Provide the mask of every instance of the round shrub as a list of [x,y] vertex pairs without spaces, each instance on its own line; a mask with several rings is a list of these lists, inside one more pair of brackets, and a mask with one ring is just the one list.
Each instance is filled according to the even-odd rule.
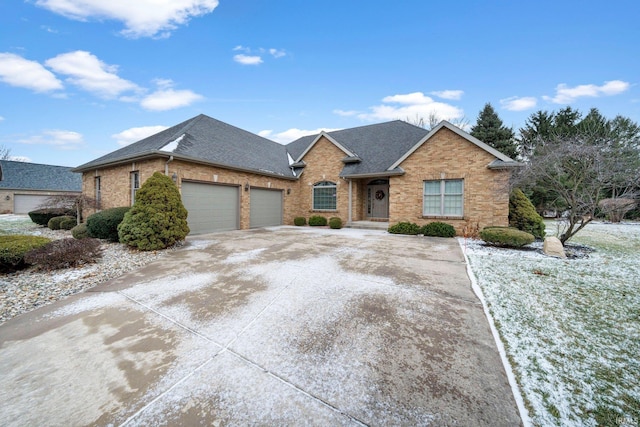
[[60,216],[54,217],[49,220],[47,224],[47,227],[52,230],[69,229],[71,228],[62,228],[62,225],[61,225],[63,221],[72,221],[74,225],[76,221],[75,217],[64,215],[66,216]]
[[506,227],[487,227],[480,231],[480,238],[487,243],[497,246],[514,247],[521,247],[530,244],[536,239],[532,234],[514,228]]
[[294,218],[294,225],[298,226],[302,226],[306,225],[306,218],[302,217],[298,217]]
[[545,235],[545,225],[542,217],[537,212],[534,206],[524,193],[519,189],[514,189],[510,195],[509,204],[509,224],[510,226],[534,235],[535,238],[542,239]]
[[71,230],[77,225],[77,221],[76,218],[67,216],[61,220],[59,225],[61,230]]
[[156,171],[150,178],[148,178],[137,193],[134,205],[126,214],[118,229],[120,242],[142,250],[154,250],[163,249],[172,245],[179,241],[184,240],[190,231],[187,221],[188,213],[182,202],[180,194],[176,186],[170,178]]
[[389,227],[387,232],[394,234],[399,234],[416,235],[420,232],[420,228],[417,224],[409,222],[400,222]]
[[451,225],[446,223],[440,222],[431,222],[421,227],[419,234],[423,234],[424,236],[441,237],[445,237],[450,238],[456,236],[455,228]]
[[50,239],[40,236],[18,235],[0,235],[0,271],[11,271],[26,266],[24,258],[27,253],[32,250],[45,245],[50,242]]
[[44,226],[48,226],[49,220],[55,217],[66,216],[75,216],[75,211],[63,208],[45,208],[32,211],[28,213],[29,216],[34,223]]
[[309,219],[309,226],[325,226],[327,225],[327,221],[326,217],[315,215],[316,216],[311,216]]
[[91,237],[88,230],[86,223],[81,223],[72,228],[71,231],[72,236],[76,239],[83,239]]
[[71,238],[65,238],[52,241],[36,249],[29,251],[25,256],[25,262],[36,265],[41,269],[46,270],[50,270],[80,266],[84,264],[96,262],[97,258],[101,258],[101,245],[100,240],[93,238],[78,240]]
[[128,207],[119,207],[104,210],[96,213],[88,217],[86,223],[89,234],[93,237],[101,239],[106,239],[117,243],[119,239],[118,232],[118,225],[123,221],[125,214],[131,209]]
[[329,219],[329,227],[332,229],[341,229],[342,227],[342,222],[341,218],[337,217],[333,217]]

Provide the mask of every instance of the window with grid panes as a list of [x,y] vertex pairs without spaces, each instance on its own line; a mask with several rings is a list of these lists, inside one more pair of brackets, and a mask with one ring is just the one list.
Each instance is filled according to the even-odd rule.
[[463,179],[455,179],[453,180],[440,180],[424,181],[423,206],[423,216],[463,216]]

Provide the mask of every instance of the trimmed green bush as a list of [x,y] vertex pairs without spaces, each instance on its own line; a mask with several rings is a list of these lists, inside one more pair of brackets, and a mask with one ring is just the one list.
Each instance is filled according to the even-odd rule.
[[440,222],[431,222],[421,227],[419,234],[423,234],[424,236],[441,237],[451,238],[456,236],[455,228],[451,225],[446,223]]
[[417,224],[409,222],[400,222],[389,227],[387,232],[394,234],[399,234],[416,235],[420,233],[420,228]]
[[302,217],[298,217],[294,218],[294,225],[298,226],[302,226],[306,225],[306,218]]
[[331,229],[341,229],[342,227],[342,222],[341,218],[337,217],[331,217],[329,220],[328,224]]
[[37,265],[39,269],[50,270],[80,266],[84,264],[93,263],[102,256],[100,245],[100,240],[94,238],[90,238],[79,240],[72,238],[67,238],[52,241],[36,249],[29,251],[25,256],[25,263]]
[[48,226],[48,221],[55,217],[66,216],[71,216],[75,217],[75,211],[63,208],[43,208],[45,209],[40,209],[29,212],[28,214],[32,221],[39,225]]
[[89,234],[95,238],[104,239],[115,242],[119,242],[118,230],[118,226],[123,220],[125,215],[130,209],[130,207],[118,207],[116,208],[106,209],[96,213],[88,217],[86,223]]
[[60,221],[60,229],[63,230],[71,230],[77,225],[77,221],[75,217],[70,217],[66,216],[68,217],[64,217],[64,219]]
[[182,202],[180,194],[176,186],[170,178],[156,171],[150,178],[148,178],[137,193],[134,205],[126,214],[123,221],[118,227],[120,242],[142,250],[156,250],[166,248],[184,239],[190,231],[187,221],[188,213]]
[[510,227],[487,227],[480,231],[480,238],[487,243],[497,246],[514,247],[520,247],[525,246],[533,242],[535,238],[532,234]]
[[327,221],[326,217],[316,215],[310,217],[308,222],[310,227],[311,226],[325,226],[327,225]]
[[72,236],[76,239],[83,239],[91,237],[91,236],[88,230],[86,223],[81,223],[72,228],[71,231]]
[[514,189],[510,195],[509,204],[509,226],[534,235],[535,238],[541,239],[545,237],[545,225],[542,217],[537,212],[534,206],[524,193],[519,189]]
[[0,235],[0,271],[11,271],[26,266],[24,256],[30,251],[45,245],[50,242],[50,239],[41,236],[19,235]]
[[66,216],[59,216],[51,218],[48,222],[47,227],[52,230],[59,230],[62,228],[61,223],[66,220],[70,220],[75,224],[76,220],[75,217],[64,215]]

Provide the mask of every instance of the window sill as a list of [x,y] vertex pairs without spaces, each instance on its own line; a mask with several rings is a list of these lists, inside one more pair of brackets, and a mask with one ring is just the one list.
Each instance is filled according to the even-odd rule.
[[453,220],[466,220],[467,218],[463,216],[450,216],[452,215],[446,216],[428,215],[424,215],[423,214],[422,219],[434,219]]
[[330,212],[335,213],[339,212],[338,210],[324,209],[313,209],[309,211],[310,213],[319,212]]

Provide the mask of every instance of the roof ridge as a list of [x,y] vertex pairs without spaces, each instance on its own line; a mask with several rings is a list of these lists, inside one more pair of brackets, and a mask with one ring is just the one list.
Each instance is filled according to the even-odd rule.
[[13,160],[7,159],[0,159],[1,162],[8,162],[20,164],[25,164],[42,166],[53,167],[65,168],[69,169],[73,169],[75,167],[68,166],[56,165],[41,163],[22,161]]

